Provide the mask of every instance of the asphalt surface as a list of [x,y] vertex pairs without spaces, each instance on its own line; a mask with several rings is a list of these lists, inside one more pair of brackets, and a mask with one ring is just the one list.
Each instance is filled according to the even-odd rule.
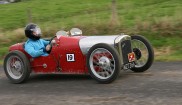
[[156,62],[149,70],[143,73],[134,73],[131,71],[123,71],[118,79],[112,83],[108,84],[99,84],[88,75],[57,75],[59,74],[53,75],[52,74],[46,75],[37,75],[33,74],[26,83],[22,84],[11,84],[4,74],[2,66],[0,69],[0,105],[182,105],[182,62],[170,62],[166,63],[160,62]]

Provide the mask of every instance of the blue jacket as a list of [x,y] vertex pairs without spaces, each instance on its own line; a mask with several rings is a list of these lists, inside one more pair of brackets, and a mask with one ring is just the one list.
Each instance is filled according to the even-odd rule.
[[46,47],[49,43],[49,41],[46,41],[42,39],[36,40],[28,39],[25,43],[25,50],[27,53],[33,57],[46,56],[48,56],[48,53],[46,51]]

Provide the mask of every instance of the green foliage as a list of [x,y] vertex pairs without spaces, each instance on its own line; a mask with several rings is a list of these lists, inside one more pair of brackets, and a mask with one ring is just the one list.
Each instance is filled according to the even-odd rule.
[[[0,64],[2,64],[1,61],[4,57],[5,54],[6,56],[8,49],[8,47],[1,47],[0,52],[0,56],[1,54],[0,59]],[[2,57],[2,55],[3,55],[3,56]]]
[[172,51],[168,56],[171,56],[171,60],[176,56],[181,57],[182,53],[182,46],[180,45],[182,41],[182,13],[181,15],[182,7],[182,0],[121,0],[117,0],[117,2],[119,25],[115,26],[111,26],[111,0],[21,0],[22,2],[0,5],[0,45],[2,53],[0,53],[1,59],[3,54],[7,52],[7,46],[19,42],[27,40],[24,36],[23,29],[27,23],[29,23],[31,19],[33,22],[39,24],[43,31],[44,37],[48,37],[52,36],[59,30],[63,29],[68,30],[73,27],[78,27],[82,29],[85,35],[93,35],[116,34],[122,33],[131,34],[141,34],[147,37],[152,43],[152,44],[156,49],[163,48],[170,46]]

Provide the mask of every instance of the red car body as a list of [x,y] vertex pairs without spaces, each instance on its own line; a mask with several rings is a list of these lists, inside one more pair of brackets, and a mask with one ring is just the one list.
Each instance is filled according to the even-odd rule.
[[137,35],[132,36],[126,35],[97,36],[82,36],[82,32],[79,28],[74,28],[70,31],[71,35],[69,35],[64,31],[58,31],[55,36],[49,40],[51,43],[52,48],[48,56],[42,56],[34,58],[29,55],[29,54],[25,52],[24,47],[24,43],[20,43],[10,46],[9,51],[4,60],[4,67],[5,73],[12,83],[21,83],[26,81],[29,77],[31,72],[38,73],[47,73],[76,74],[88,74],[97,81],[101,83],[109,83],[115,80],[118,76],[121,70],[125,70],[129,69],[135,72],[143,72],[147,70],[153,63],[154,55],[152,47],[148,41],[143,36]]
[[[41,56],[36,58],[32,58],[30,55],[25,52],[24,47],[24,43],[19,43],[12,46],[11,46],[9,50],[11,51],[18,50],[22,52],[27,55],[28,59],[30,59],[30,64],[32,72],[39,73],[54,73],[73,74],[87,74],[88,72],[88,70],[86,64],[86,55],[83,55],[79,46],[79,41],[80,39],[86,37],[84,36],[76,36],[72,37],[60,36],[62,37],[58,39],[56,38],[55,37],[56,45],[53,46],[51,51],[49,55],[47,56]],[[66,56],[69,54],[74,54],[74,61],[68,61],[68,57]]]

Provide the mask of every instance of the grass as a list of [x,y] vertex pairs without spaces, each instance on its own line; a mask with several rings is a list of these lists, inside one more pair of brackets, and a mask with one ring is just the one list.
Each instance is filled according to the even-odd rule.
[[[182,55],[182,47],[181,43],[182,37],[182,13],[181,15],[182,7],[182,0],[126,0],[117,0],[118,16],[119,24],[116,26],[111,26],[111,0],[47,0],[23,0],[23,2],[8,4],[4,5],[0,5],[0,59],[2,59],[7,52],[10,45],[20,42],[25,41],[23,29],[27,23],[31,21],[35,23],[39,24],[42,29],[45,38],[46,37],[53,36],[57,31],[63,29],[68,30],[73,27],[78,27],[82,29],[85,35],[107,35],[123,33],[130,34],[139,34],[143,35],[149,39],[152,44],[155,48],[156,56],[156,61],[181,61]],[[31,15],[31,18],[27,16]]]

